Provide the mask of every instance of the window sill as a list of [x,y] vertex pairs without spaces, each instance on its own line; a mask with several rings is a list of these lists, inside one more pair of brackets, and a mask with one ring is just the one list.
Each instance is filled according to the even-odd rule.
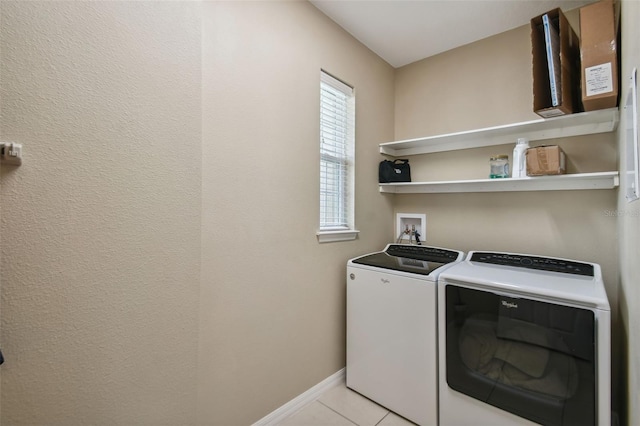
[[334,242],[355,240],[359,234],[359,230],[333,230],[331,231],[318,231],[316,235],[319,243],[325,243]]

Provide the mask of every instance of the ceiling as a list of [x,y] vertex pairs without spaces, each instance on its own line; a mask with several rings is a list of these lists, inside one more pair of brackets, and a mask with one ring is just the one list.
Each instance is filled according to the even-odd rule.
[[310,0],[310,2],[348,32],[395,68],[529,23],[531,18],[558,7],[565,11],[593,2],[595,0]]

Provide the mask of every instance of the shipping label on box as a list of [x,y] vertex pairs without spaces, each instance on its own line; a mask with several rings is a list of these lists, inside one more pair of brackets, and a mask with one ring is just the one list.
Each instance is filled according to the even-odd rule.
[[614,88],[614,85],[611,62],[585,68],[584,73],[584,85],[586,97],[598,95],[613,92]]
[[527,176],[558,175],[566,173],[566,163],[565,154],[559,146],[554,145],[552,146],[542,146],[533,148],[529,148],[526,153]]

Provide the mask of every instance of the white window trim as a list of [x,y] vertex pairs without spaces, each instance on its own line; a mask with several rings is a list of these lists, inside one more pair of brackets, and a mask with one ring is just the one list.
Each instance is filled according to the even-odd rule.
[[[355,219],[354,214],[355,205],[353,205],[350,212],[348,212],[349,216],[348,222],[350,226],[336,226],[335,228],[325,227],[321,229],[316,233],[319,243],[323,243],[354,240],[358,237],[359,231],[355,227]],[[326,84],[344,93],[353,93],[353,88],[345,84],[329,74],[321,70],[321,81]],[[350,178],[351,180],[351,191],[353,191],[355,175],[353,175],[354,171],[352,169]],[[355,199],[351,198],[351,204],[355,203]],[[354,151],[351,154],[352,160],[354,155]],[[354,139],[352,143],[356,143]]]
[[318,231],[316,235],[319,243],[324,243],[355,240],[357,238],[360,231],[353,229],[354,230],[328,230]]

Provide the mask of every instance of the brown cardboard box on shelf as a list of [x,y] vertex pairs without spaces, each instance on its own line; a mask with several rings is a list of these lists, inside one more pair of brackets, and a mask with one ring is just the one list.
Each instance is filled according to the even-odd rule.
[[566,173],[565,155],[561,148],[555,144],[551,146],[542,146],[530,148],[526,151],[526,160],[527,176],[559,175]]
[[[580,83],[579,40],[560,8],[557,8],[531,19],[532,62],[533,82],[533,111],[544,118],[554,117],[581,111],[580,92]],[[543,24],[543,15],[548,16],[553,26],[557,29],[558,39],[558,45],[553,45],[555,54],[559,56],[558,67],[556,71],[558,94],[558,105],[554,106],[552,100],[549,65],[547,59],[547,46]]]
[[618,72],[617,23],[613,0],[602,0],[583,7],[579,10],[581,38],[580,43],[582,89],[582,100],[585,111],[589,111],[616,107],[618,103]]

